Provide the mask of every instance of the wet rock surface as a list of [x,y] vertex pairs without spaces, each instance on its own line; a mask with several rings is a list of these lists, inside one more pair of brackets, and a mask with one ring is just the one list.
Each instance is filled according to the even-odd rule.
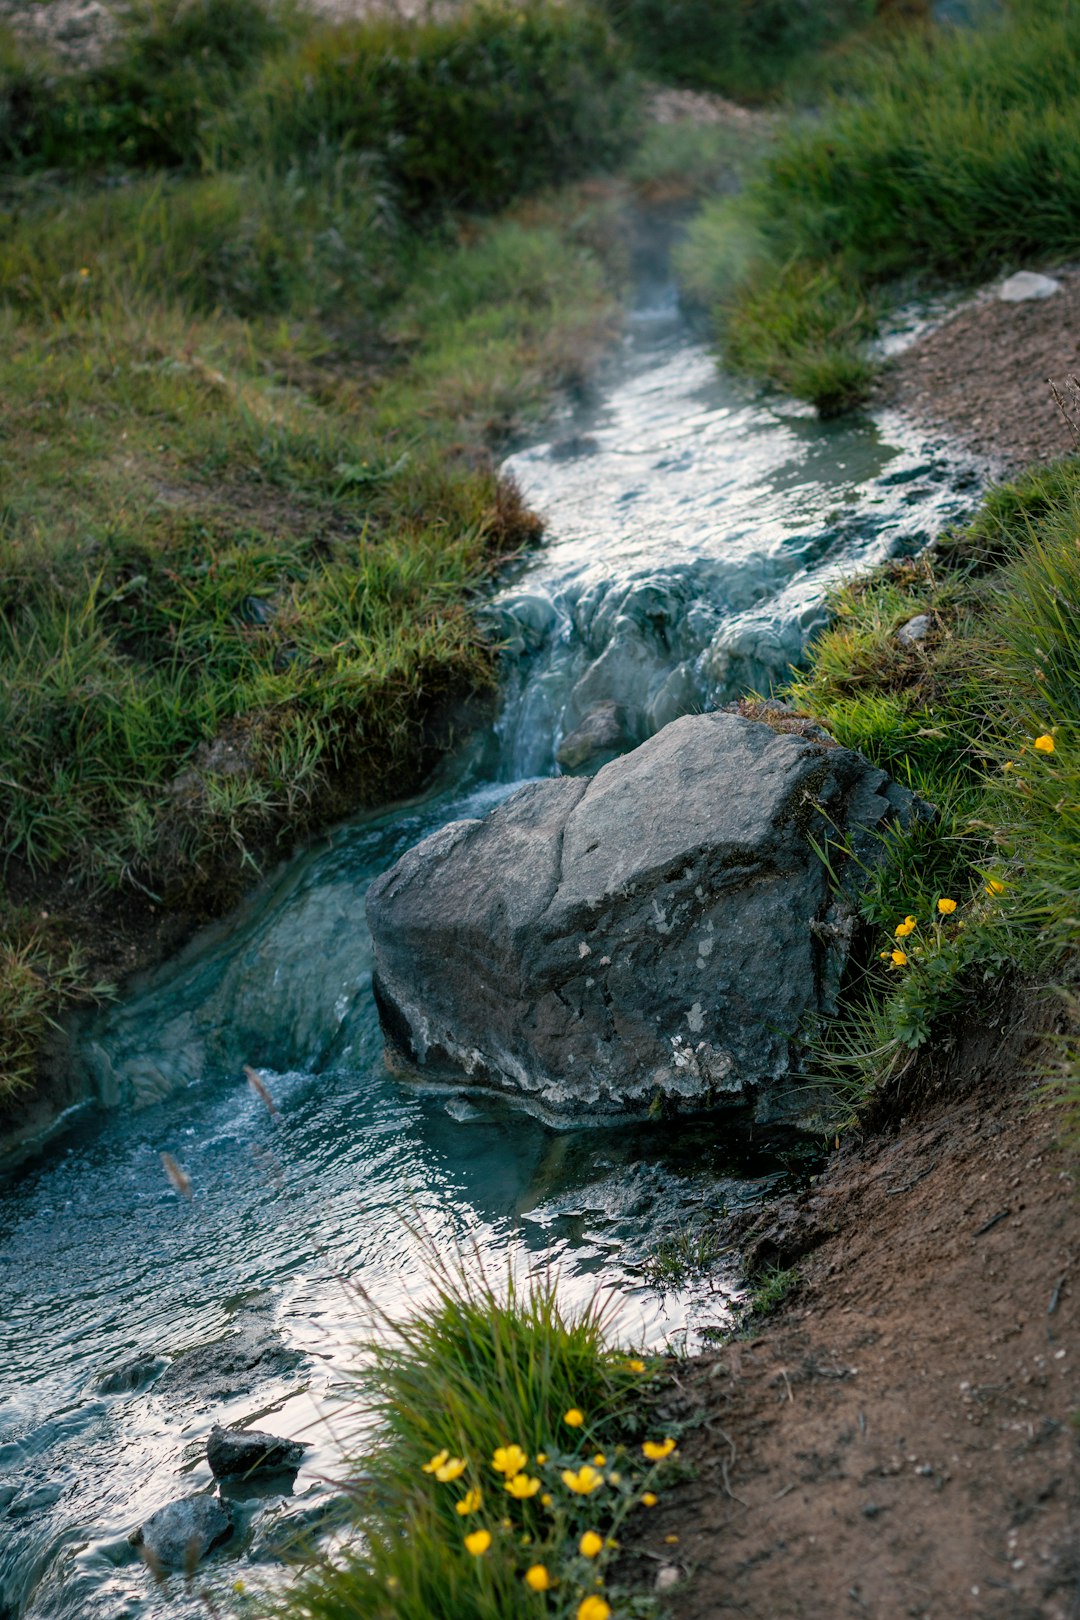
[[173,1501],[155,1513],[128,1538],[148,1564],[164,1571],[193,1569],[212,1548],[227,1539],[232,1533],[232,1521],[215,1499],[202,1495]]
[[306,1448],[302,1443],[281,1438],[268,1433],[252,1430],[241,1431],[229,1430],[215,1424],[207,1440],[207,1457],[212,1473],[219,1478],[293,1472],[300,1466]]
[[857,858],[848,871],[876,858],[875,828],[915,811],[912,797],[858,755],[725,712],[682,718],[590,780],[564,778],[528,785],[483,820],[454,822],[413,848],[369,889],[368,914],[376,955],[376,992],[392,1055],[416,1071],[521,1093],[554,1114],[645,1112],[659,1098],[689,1108],[738,1105],[763,1122],[799,1121],[812,1105],[796,1082],[792,1040],[805,1016],[834,1009],[854,926],[847,898],[834,892],[813,842],[848,835]]
[[302,1353],[286,1347],[272,1329],[256,1318],[241,1325],[238,1331],[216,1342],[185,1351],[170,1364],[157,1381],[154,1391],[159,1395],[202,1401],[223,1401],[245,1394],[256,1381],[290,1374],[302,1365],[305,1359]]

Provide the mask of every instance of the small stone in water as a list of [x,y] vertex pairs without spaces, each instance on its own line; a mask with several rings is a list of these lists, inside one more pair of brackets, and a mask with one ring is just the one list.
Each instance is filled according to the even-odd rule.
[[131,1533],[129,1540],[153,1569],[168,1570],[192,1569],[214,1546],[228,1538],[232,1531],[232,1522],[215,1499],[201,1495],[175,1501],[158,1510],[140,1527]]
[[299,1467],[305,1448],[302,1442],[283,1439],[264,1432],[228,1430],[215,1423],[207,1442],[207,1458],[213,1474],[218,1478],[238,1475],[249,1476],[259,1473],[294,1471]]

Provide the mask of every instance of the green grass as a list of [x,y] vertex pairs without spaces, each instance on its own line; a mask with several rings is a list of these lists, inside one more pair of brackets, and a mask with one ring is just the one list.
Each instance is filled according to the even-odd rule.
[[693,227],[681,259],[688,293],[711,309],[734,362],[833,412],[863,398],[872,372],[864,343],[896,281],[926,286],[944,280],[971,283],[1020,264],[1054,264],[1076,254],[1080,239],[1080,14],[1045,0],[1018,0],[974,30],[912,30],[846,62],[847,87],[813,117],[792,116],[742,197],[711,202]]
[[758,0],[751,4],[744,0],[606,0],[607,10],[617,31],[630,42],[644,71],[661,81],[722,92],[741,100],[759,100],[772,94],[824,49],[872,20],[876,8],[872,0]]
[[[889,836],[882,865],[869,875],[860,911],[871,933],[867,957],[849,990],[844,1016],[810,1034],[817,1062],[857,1109],[911,1068],[913,1053],[948,1046],[960,1024],[999,994],[1003,979],[1031,973],[1071,994],[1080,935],[1080,641],[1080,561],[1075,538],[1080,521],[1080,461],[1041,470],[990,494],[972,523],[920,559],[894,564],[838,592],[833,623],[812,649],[809,669],[792,680],[788,699],[821,719],[843,745],[859,748],[934,806],[937,813]],[[1075,1113],[1079,1095],[1075,1041],[1063,1043],[1055,1081]],[[917,612],[931,616],[930,634],[912,647],[896,641],[896,630]]]
[[[570,1620],[588,1597],[604,1598],[595,1620],[612,1611],[643,1616],[656,1613],[652,1600],[609,1584],[619,1529],[632,1516],[648,1513],[641,1496],[660,1487],[676,1465],[670,1455],[654,1462],[643,1454],[642,1443],[667,1437],[651,1418],[651,1378],[646,1364],[609,1347],[602,1310],[595,1304],[570,1314],[561,1309],[551,1279],[497,1287],[443,1269],[436,1303],[404,1324],[379,1320],[375,1336],[361,1351],[357,1394],[379,1425],[379,1443],[360,1463],[366,1479],[356,1498],[357,1550],[343,1559],[315,1564],[273,1612],[302,1620],[361,1620],[502,1620],[509,1614],[536,1612]],[[520,1447],[518,1475],[529,1493],[517,1498],[506,1489],[507,1475],[493,1465],[498,1449]],[[563,1478],[587,1465],[596,1484],[585,1492],[570,1490]],[[539,1565],[552,1583],[542,1597],[523,1577]],[[486,1531],[484,1551],[470,1553],[464,1537]],[[450,1464],[444,1481],[429,1469],[442,1458]],[[582,1551],[580,1538],[591,1531],[598,1540]]]
[[[361,806],[414,792],[451,734],[451,708],[493,684],[494,653],[477,628],[472,606],[499,563],[536,539],[539,525],[494,470],[499,449],[547,407],[554,390],[579,383],[616,328],[626,253],[622,203],[610,185],[541,189],[558,173],[604,162],[631,131],[635,96],[618,48],[594,13],[541,4],[483,7],[408,31],[385,17],[335,30],[255,0],[157,0],[135,9],[100,66],[62,71],[0,38],[0,823],[11,893],[0,909],[0,1110],[31,1083],[42,1034],[79,986],[94,988],[103,956],[93,919],[154,907],[196,918],[217,913],[298,839]],[[450,202],[494,205],[524,187],[536,194],[496,217],[448,212]],[[14,895],[32,912],[48,896],[48,939],[33,940]],[[373,135],[347,97],[374,94],[385,122]],[[467,180],[465,189],[450,187],[450,141]],[[409,142],[394,134],[395,118],[411,120]]]

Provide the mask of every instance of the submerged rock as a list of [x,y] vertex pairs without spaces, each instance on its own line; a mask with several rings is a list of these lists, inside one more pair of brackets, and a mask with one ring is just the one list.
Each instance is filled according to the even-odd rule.
[[[414,848],[370,887],[367,905],[376,958],[375,989],[391,1057],[421,1073],[521,1093],[554,1114],[640,1114],[662,1097],[693,1109],[721,1104],[749,1107],[760,1122],[797,1118],[806,1105],[796,1094],[793,1040],[806,1016],[834,1011],[854,927],[849,895],[836,889],[814,847],[834,839],[832,864],[850,884],[876,857],[875,828],[912,814],[913,798],[856,753],[728,714],[685,716],[590,779],[564,778],[526,785],[483,820],[453,822]],[[835,846],[846,835],[856,859],[845,863]]]
[[239,1324],[238,1330],[212,1343],[184,1351],[173,1360],[157,1380],[154,1392],[161,1396],[217,1402],[249,1393],[256,1382],[290,1376],[306,1361],[303,1353],[284,1345],[272,1327],[254,1317]]
[[628,733],[625,711],[617,703],[606,701],[596,705],[585,717],[580,725],[563,740],[556,753],[556,760],[565,770],[574,771],[589,763],[594,764],[623,750],[631,739]]
[[207,1459],[214,1477],[247,1476],[270,1473],[294,1472],[299,1468],[305,1449],[303,1443],[278,1437],[265,1432],[228,1430],[215,1423],[207,1440]]
[[216,1500],[203,1494],[171,1502],[153,1514],[128,1538],[150,1566],[163,1571],[193,1569],[210,1550],[231,1535],[233,1526],[230,1519]]

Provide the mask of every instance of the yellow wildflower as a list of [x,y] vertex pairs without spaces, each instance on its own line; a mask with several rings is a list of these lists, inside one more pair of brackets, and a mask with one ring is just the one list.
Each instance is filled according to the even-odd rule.
[[584,1598],[576,1613],[576,1620],[609,1620],[612,1612],[611,1608],[601,1596],[594,1594],[590,1594]]
[[540,1490],[541,1482],[538,1478],[529,1476],[523,1473],[519,1473],[506,1478],[504,1489],[517,1499],[526,1499],[532,1497]]
[[1010,773],[1015,769],[1015,763],[1011,760],[1007,760],[1003,763],[1002,768],[1003,772]]
[[645,1441],[642,1446],[643,1453],[648,1460],[655,1462],[662,1460],[670,1455],[675,1449],[676,1441],[669,1437],[661,1442]]
[[564,1414],[563,1421],[569,1426],[574,1428],[582,1426],[585,1420],[584,1415],[578,1408],[572,1408]]
[[593,1456],[593,1462],[596,1466],[601,1467],[605,1465],[607,1460],[605,1455],[599,1452]]
[[909,915],[901,923],[897,925],[894,931],[895,938],[904,938],[911,934],[915,929],[917,925],[917,920],[913,917]]
[[482,1504],[482,1493],[478,1488],[474,1487],[468,1490],[465,1495],[455,1505],[456,1512],[461,1516],[465,1516],[478,1510]]
[[889,951],[882,951],[878,954],[881,960],[888,960],[890,955]]
[[553,1503],[553,1499],[550,1493],[544,1493],[540,1499],[542,1507],[551,1508]]
[[611,1471],[607,1477],[609,1484],[616,1486],[621,1483],[621,1474],[616,1471]]
[[664,1539],[666,1544],[673,1545],[677,1544],[679,1540],[678,1534],[668,1534]]
[[1055,744],[1053,736],[1049,732],[1036,738],[1034,742],[1034,748],[1038,751],[1047,754],[1053,753],[1055,749]]
[[535,1592],[545,1592],[552,1586],[552,1579],[544,1564],[538,1564],[530,1567],[526,1572],[524,1576],[525,1583]]
[[908,958],[906,953],[898,949],[891,952],[891,961],[895,966],[900,967],[908,964]]
[[434,1470],[435,1477],[439,1482],[446,1483],[452,1482],[460,1477],[465,1472],[467,1464],[464,1459],[453,1457],[443,1463]]
[[953,914],[957,908],[957,901],[947,898],[938,899],[937,905],[937,909],[940,914],[947,916]]
[[467,1551],[474,1557],[478,1557],[487,1552],[491,1545],[492,1540],[491,1533],[486,1529],[477,1529],[464,1537],[464,1544]]
[[513,1529],[512,1521],[509,1517],[505,1517],[500,1520],[501,1529],[508,1530]]
[[986,891],[990,896],[999,897],[1005,893],[1005,885],[1002,881],[992,878],[987,881]]
[[583,1464],[576,1472],[569,1470],[563,1471],[562,1478],[565,1485],[575,1494],[588,1495],[604,1484],[603,1476],[590,1464]]
[[586,1558],[592,1558],[596,1556],[602,1551],[604,1544],[603,1539],[596,1531],[588,1530],[582,1536],[579,1543],[579,1550]]
[[545,1465],[548,1459],[547,1454],[542,1452],[537,1454],[536,1461],[538,1465]]
[[81,279],[87,279],[90,275],[90,271],[88,267],[81,267],[79,271],[79,275]]
[[636,1373],[646,1373],[646,1365],[641,1359],[631,1359],[626,1362],[627,1370]]
[[428,1474],[433,1474],[449,1460],[449,1451],[444,1449],[422,1466],[422,1471]]
[[494,1469],[510,1478],[522,1471],[528,1461],[528,1457],[518,1444],[497,1448],[492,1459],[492,1465]]

